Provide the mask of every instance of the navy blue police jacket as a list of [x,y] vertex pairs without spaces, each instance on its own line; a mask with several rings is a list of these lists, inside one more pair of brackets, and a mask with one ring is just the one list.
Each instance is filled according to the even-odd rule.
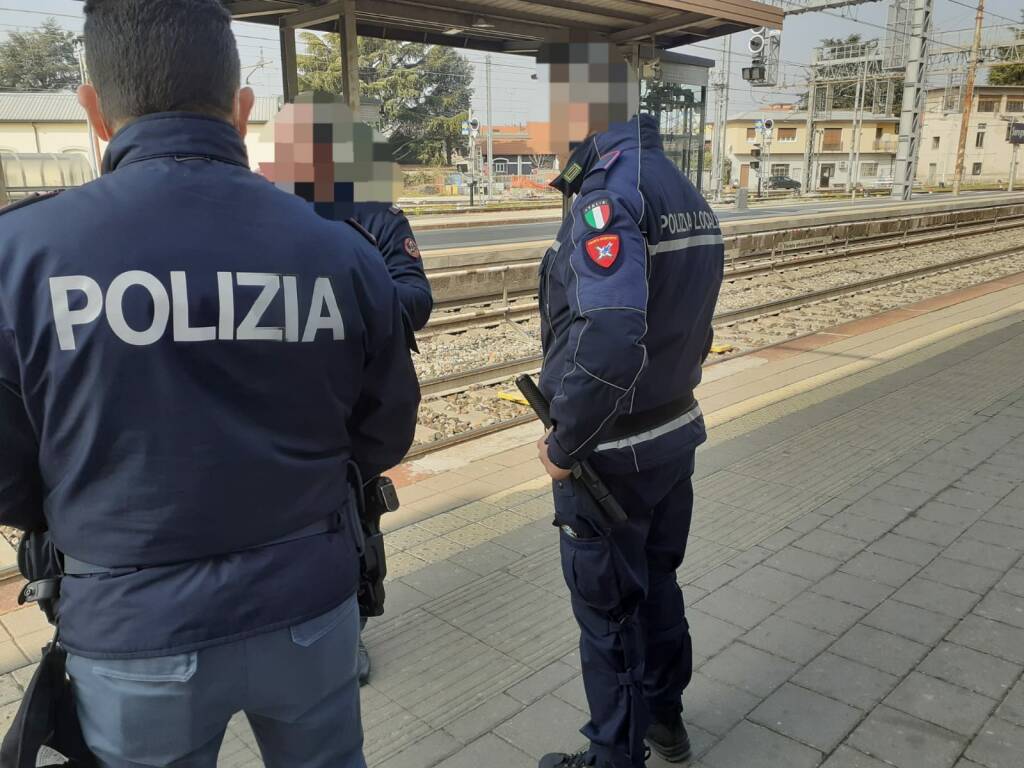
[[377,249],[349,224],[325,220],[300,198],[277,189],[249,170],[244,143],[230,124],[202,116],[170,112],[147,116],[124,127],[108,145],[101,178],[44,200],[6,210],[0,221],[0,523],[27,529],[47,529],[60,552],[100,572],[63,578],[59,612],[62,640],[71,651],[88,657],[129,658],[183,652],[291,625],[326,612],[354,594],[358,578],[357,536],[348,467],[354,462],[367,478],[399,463],[412,440],[419,395],[396,290]]
[[421,254],[410,224],[403,211],[396,206],[383,203],[358,203],[353,206],[353,219],[373,236],[384,259],[389,273],[396,284],[398,295],[410,327],[414,331],[422,329],[428,322],[433,306],[432,291],[423,266]]
[[724,248],[718,220],[699,192],[664,153],[655,117],[641,115],[589,138],[578,147],[553,185],[576,198],[555,242],[542,260],[540,280],[541,329],[544,358],[539,387],[548,399],[555,428],[548,442],[551,461],[564,468],[588,457],[597,470],[615,473],[639,471],[677,460],[706,439],[703,417],[694,395],[711,342],[711,323],[723,276]]

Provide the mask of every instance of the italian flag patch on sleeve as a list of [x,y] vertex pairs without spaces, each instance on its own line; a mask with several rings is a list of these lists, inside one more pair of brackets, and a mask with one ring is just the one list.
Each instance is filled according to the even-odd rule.
[[583,214],[583,218],[586,224],[591,228],[598,231],[604,230],[608,225],[612,216],[612,206],[610,200],[606,199],[602,199],[588,205],[584,210]]

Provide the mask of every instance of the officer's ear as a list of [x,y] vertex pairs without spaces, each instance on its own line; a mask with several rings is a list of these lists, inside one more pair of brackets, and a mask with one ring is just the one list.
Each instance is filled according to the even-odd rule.
[[255,102],[255,96],[252,88],[246,86],[240,89],[235,99],[233,123],[243,139],[247,133],[249,118]]
[[94,86],[87,84],[81,84],[77,91],[78,102],[85,110],[88,120],[97,136],[101,141],[108,142],[113,135],[114,131],[108,123],[101,110],[98,94]]

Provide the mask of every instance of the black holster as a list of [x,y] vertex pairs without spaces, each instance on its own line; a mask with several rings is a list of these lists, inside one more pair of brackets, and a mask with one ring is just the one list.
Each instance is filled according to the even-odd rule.
[[[0,768],[34,768],[38,765],[78,768],[95,768],[98,763],[85,744],[75,706],[72,687],[66,673],[66,652],[60,644],[58,628],[53,639],[43,650],[41,660],[26,689],[19,709],[0,747]],[[18,603],[36,602],[53,625],[57,622],[57,609],[62,573],[59,555],[45,530],[25,533],[19,545],[18,556],[19,569],[28,582],[19,595]],[[67,759],[56,762],[37,763],[43,746]]]
[[19,544],[17,556],[19,570],[27,583],[18,595],[18,604],[23,605],[28,602],[36,602],[50,623],[56,625],[57,602],[59,598],[62,569],[58,553],[51,540],[48,531],[31,531],[23,534]]
[[385,598],[384,580],[387,573],[383,534],[380,528],[380,520],[383,514],[397,510],[399,506],[397,493],[391,480],[386,477],[378,477],[364,484],[360,483],[363,492],[357,495],[359,518],[362,531],[361,571],[358,598],[361,617],[375,617],[383,614]]

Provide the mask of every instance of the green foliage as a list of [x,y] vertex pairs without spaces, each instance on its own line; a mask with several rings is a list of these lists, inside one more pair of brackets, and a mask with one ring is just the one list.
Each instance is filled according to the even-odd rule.
[[53,18],[48,18],[39,28],[26,32],[11,31],[6,40],[0,44],[0,89],[30,91],[74,90],[81,83],[80,70],[76,52],[77,38],[75,34],[60,27]]
[[[404,163],[431,164],[451,164],[453,150],[464,141],[461,132],[462,122],[467,119],[472,95],[472,65],[452,48],[371,38],[359,38],[360,93],[362,97],[380,103],[380,129],[389,137],[397,160]],[[322,37],[306,32],[301,36],[308,53],[298,56],[300,88],[340,93],[342,83],[340,39],[336,34]]]
[[864,42],[860,33],[853,33],[844,38],[823,38],[820,44],[824,47],[836,47],[846,45],[856,45]]
[[[988,72],[988,83],[992,85],[1024,85],[1024,63],[1007,63],[993,66]],[[1000,58],[1005,59],[1015,58],[1019,59],[1024,57],[1024,28],[1014,28],[1015,39],[1022,42],[1009,50],[1003,50]],[[1021,15],[1024,21],[1024,10]]]

